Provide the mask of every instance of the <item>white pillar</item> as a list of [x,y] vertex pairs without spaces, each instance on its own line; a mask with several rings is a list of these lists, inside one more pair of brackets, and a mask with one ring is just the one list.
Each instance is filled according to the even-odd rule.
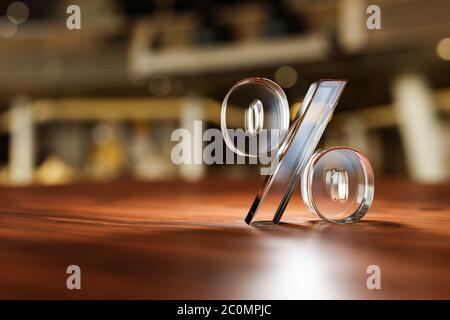
[[23,184],[30,183],[33,177],[34,161],[34,147],[33,124],[33,112],[31,102],[25,98],[21,97],[14,100],[10,112],[10,143],[9,166],[9,174],[11,183],[16,184]]
[[204,176],[205,170],[203,163],[203,129],[201,124],[203,123],[203,107],[200,100],[194,97],[188,97],[184,103],[181,114],[181,127],[189,130],[192,139],[191,148],[191,154],[192,164],[182,164],[180,168],[180,173],[181,177],[189,181],[195,181],[199,180]]
[[422,75],[414,73],[409,73],[398,76],[393,83],[393,88],[394,104],[399,123],[399,127],[405,150],[408,167],[411,177],[418,182],[429,183],[444,181],[448,173],[446,168],[444,138],[436,116],[432,93],[426,81]]
[[338,38],[339,42],[344,49],[349,52],[355,52],[365,47],[367,43],[368,39],[366,21],[367,16],[366,15],[367,1],[363,0],[342,0],[338,2],[338,18],[337,22]]

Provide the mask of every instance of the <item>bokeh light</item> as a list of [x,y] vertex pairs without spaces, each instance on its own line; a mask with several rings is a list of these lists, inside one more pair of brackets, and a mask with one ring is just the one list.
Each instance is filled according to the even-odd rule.
[[275,80],[281,87],[286,88],[290,88],[294,86],[297,82],[298,78],[297,72],[293,67],[289,66],[281,66],[276,70],[275,75]]
[[7,16],[10,21],[15,24],[21,24],[25,22],[28,19],[29,15],[29,10],[27,5],[22,2],[18,1],[17,1],[10,4],[7,9]]
[[13,36],[17,33],[18,27],[18,26],[10,21],[7,16],[3,16],[1,17],[0,18],[0,36],[4,38],[8,38]]
[[446,38],[445,38],[439,41],[436,48],[436,51],[439,57],[444,60],[449,61],[450,61],[450,37]]

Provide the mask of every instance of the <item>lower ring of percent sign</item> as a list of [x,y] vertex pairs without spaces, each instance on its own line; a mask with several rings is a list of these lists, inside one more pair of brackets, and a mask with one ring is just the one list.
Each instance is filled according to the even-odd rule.
[[[334,147],[329,149],[314,151],[334,111],[347,82],[346,80],[319,80],[311,85],[290,127],[289,126],[289,106],[285,93],[275,82],[262,78],[246,78],[235,84],[229,91],[223,100],[221,114],[221,129],[227,146],[240,156],[257,157],[264,155],[271,155],[276,161],[272,174],[268,175],[253,203],[245,220],[249,224],[278,224],[299,181],[302,199],[309,211],[327,221],[342,224],[352,223],[362,218],[371,206],[374,195],[374,178],[372,168],[368,159],[358,151],[348,147]],[[247,141],[244,143],[236,143],[236,141]]]

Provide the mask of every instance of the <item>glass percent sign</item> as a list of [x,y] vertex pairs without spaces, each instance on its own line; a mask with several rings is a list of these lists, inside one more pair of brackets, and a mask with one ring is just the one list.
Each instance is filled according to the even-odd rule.
[[[283,119],[274,124],[283,130],[278,136],[280,146],[277,150],[276,157],[278,161],[272,174],[267,177],[253,203],[245,220],[249,224],[275,224],[279,222],[300,179],[303,201],[311,212],[326,220],[337,223],[352,223],[362,218],[371,205],[374,193],[373,173],[369,162],[366,157],[354,149],[346,147],[336,147],[314,153],[320,139],[332,115],[346,84],[346,80],[321,80],[311,85],[289,131],[284,135],[286,114],[289,110],[284,93],[278,86],[270,80],[258,78],[250,78],[239,82],[237,86],[251,82],[274,91],[273,97],[280,103],[274,103],[277,119]],[[253,99],[245,113],[246,134],[255,135],[260,133],[264,123],[263,110],[264,104],[257,99]],[[227,135],[226,124],[226,106],[233,87],[225,98],[222,110],[222,131]],[[225,139],[228,146],[235,150],[236,146],[232,145],[231,139]]]

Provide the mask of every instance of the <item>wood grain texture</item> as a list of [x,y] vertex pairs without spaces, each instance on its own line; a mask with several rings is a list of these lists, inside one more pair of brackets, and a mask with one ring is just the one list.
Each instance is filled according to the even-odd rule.
[[[320,221],[306,211],[297,192],[289,205],[282,224],[276,226],[250,227],[242,222],[259,187],[259,181],[244,182],[210,179],[201,183],[167,182],[142,183],[136,182],[123,182],[52,187],[0,188],[0,298],[60,298],[65,299],[78,298],[227,299],[338,298],[351,299],[406,298],[450,298],[450,185],[427,187],[394,180],[377,182],[374,206],[360,223],[344,226]],[[80,265],[82,272],[82,289],[69,291],[66,287],[66,267],[72,264]],[[366,286],[366,268],[370,265],[381,266],[381,290],[368,290]]]

